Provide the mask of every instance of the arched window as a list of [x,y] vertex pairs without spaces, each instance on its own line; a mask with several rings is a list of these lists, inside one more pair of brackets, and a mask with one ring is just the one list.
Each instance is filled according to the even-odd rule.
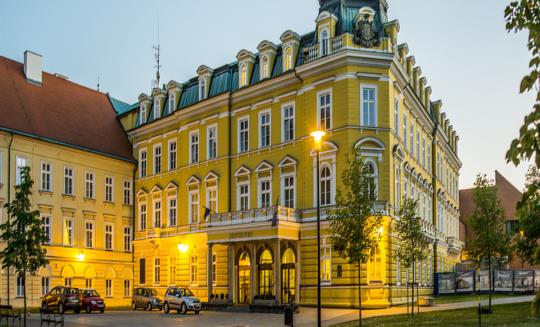
[[326,29],[322,31],[320,39],[320,48],[321,56],[325,56],[329,54],[329,36],[328,29],[327,31]]
[[331,205],[331,187],[332,177],[330,168],[327,166],[323,166],[320,173],[320,196],[321,206],[326,206]]
[[247,69],[245,64],[244,63],[241,67],[240,74],[240,87],[246,86],[247,84]]
[[260,254],[259,259],[259,264],[258,268],[259,272],[259,295],[263,299],[273,299],[274,290],[273,279],[273,260],[271,252],[267,249]]
[[371,187],[373,187],[373,194],[375,199],[377,199],[378,187],[378,171],[376,165],[373,161],[370,160],[366,162],[367,168],[368,166],[368,171],[370,179],[370,193],[371,191]]
[[293,52],[290,46],[286,49],[285,60],[285,71],[292,69],[293,53]]
[[267,56],[264,56],[262,59],[262,63],[261,80],[269,77],[269,61]]

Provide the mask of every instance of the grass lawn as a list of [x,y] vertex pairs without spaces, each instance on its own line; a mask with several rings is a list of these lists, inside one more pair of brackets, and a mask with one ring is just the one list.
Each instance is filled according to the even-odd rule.
[[[445,296],[441,296],[435,297],[435,304],[440,304],[453,303],[473,301],[477,301],[478,297],[477,295],[449,295]],[[516,295],[508,294],[493,294],[493,299],[512,297]],[[489,294],[481,294],[481,300],[488,300],[489,298]]]
[[[418,326],[429,326],[434,327],[438,326],[451,327],[474,327],[478,326],[477,308],[469,309],[424,313],[410,321],[406,316],[393,316],[373,318],[363,320],[363,327],[389,327]],[[540,326],[540,319],[529,318],[530,307],[530,303],[520,303],[522,304],[501,305],[492,307],[494,312],[492,315],[482,315],[482,326],[501,326],[536,327]],[[350,327],[357,326],[357,321],[337,325],[333,327]]]

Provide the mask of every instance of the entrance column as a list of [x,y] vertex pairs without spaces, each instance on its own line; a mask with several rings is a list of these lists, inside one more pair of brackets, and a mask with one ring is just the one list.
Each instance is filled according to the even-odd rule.
[[208,302],[210,302],[211,296],[213,293],[213,244],[209,243],[208,245],[207,264],[207,280],[208,298]]
[[256,285],[257,267],[257,262],[256,247],[254,242],[252,240],[251,247],[251,257],[252,255],[251,262],[251,269],[250,284],[251,282],[250,293],[251,299],[250,303],[253,303],[255,298],[255,292],[256,292],[255,288],[257,284]]
[[280,240],[276,239],[275,243],[275,247],[274,264],[275,264],[274,271],[274,278],[275,282],[274,285],[275,299],[276,303],[280,304],[281,286],[281,259]]
[[235,303],[235,269],[234,248],[234,244],[229,242],[228,247],[228,288],[229,300],[233,303]]
[[295,273],[296,281],[295,285],[296,289],[295,296],[295,303],[300,303],[300,295],[301,287],[300,289],[301,277],[301,267],[302,269],[301,260],[301,245],[299,240],[296,245],[296,251],[297,249],[295,267],[296,271]]

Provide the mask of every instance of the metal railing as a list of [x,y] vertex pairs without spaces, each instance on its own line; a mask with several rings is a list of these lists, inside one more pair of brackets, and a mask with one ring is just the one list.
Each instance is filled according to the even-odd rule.
[[305,62],[308,63],[320,58],[334,54],[347,48],[346,45],[346,39],[348,34],[343,34],[337,37],[329,39],[326,47],[321,47],[321,43],[319,43],[309,47],[305,47],[304,50]]
[[229,225],[234,225],[258,222],[264,222],[272,220],[277,209],[277,221],[300,222],[300,211],[285,207],[277,206],[279,207],[272,207],[252,209],[245,211],[230,212],[224,213],[219,213],[210,215],[209,226],[211,227]]

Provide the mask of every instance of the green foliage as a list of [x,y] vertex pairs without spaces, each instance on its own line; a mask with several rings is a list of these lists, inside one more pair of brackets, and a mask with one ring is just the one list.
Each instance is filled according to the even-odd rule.
[[336,200],[337,207],[330,216],[330,228],[334,249],[344,258],[355,264],[368,262],[374,255],[380,239],[378,231],[382,223],[382,216],[374,210],[375,206],[375,197],[374,182],[371,176],[371,171],[369,165],[365,164],[360,155],[358,150],[353,159],[347,158],[347,169],[343,172],[342,177],[343,189],[338,189]]
[[418,203],[416,200],[406,199],[398,213],[399,220],[396,220],[395,227],[396,232],[400,241],[400,247],[397,252],[397,256],[404,267],[409,268],[416,262],[421,261],[426,259],[431,242],[423,233],[422,222],[421,218],[417,216],[417,209]]
[[497,190],[492,181],[489,181],[485,175],[478,175],[472,195],[475,208],[471,214],[470,221],[471,226],[476,238],[472,240],[470,248],[468,249],[470,257],[476,259],[481,262],[486,262],[490,263],[494,260],[500,265],[504,264],[510,256],[510,241],[509,237],[505,232],[505,213],[497,194]]

